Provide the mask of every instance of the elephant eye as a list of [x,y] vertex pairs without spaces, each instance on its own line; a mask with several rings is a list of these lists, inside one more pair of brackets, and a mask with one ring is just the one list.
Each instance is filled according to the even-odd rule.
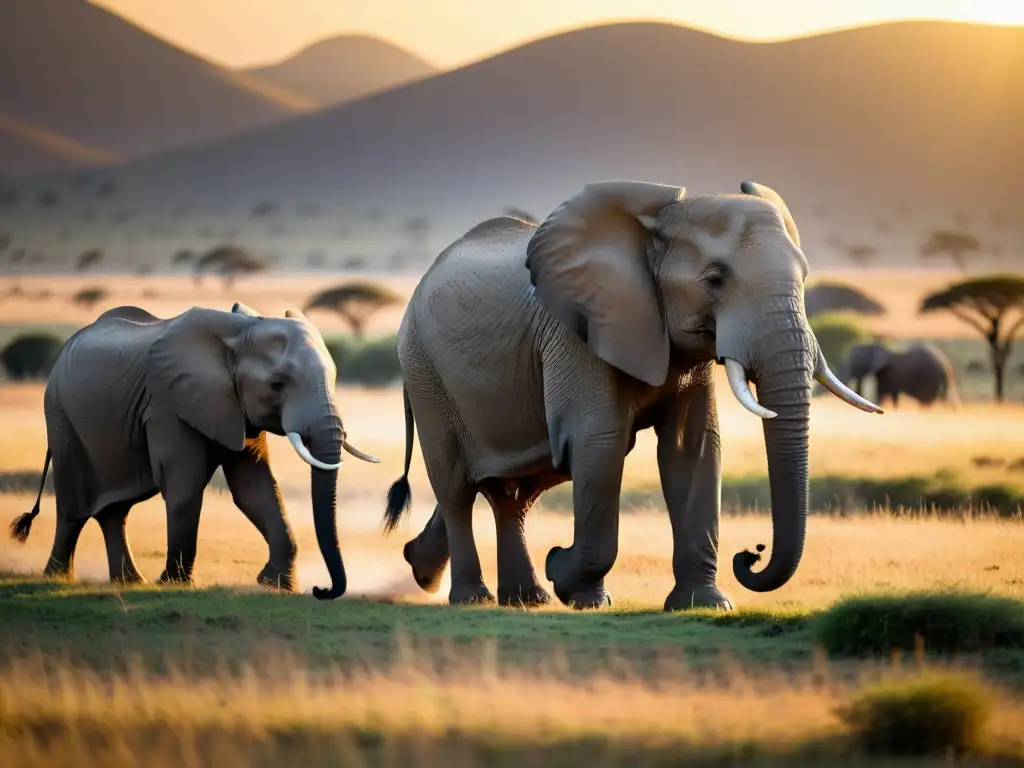
[[284,382],[280,380],[275,380],[270,383],[271,389],[276,392],[279,392],[283,390],[285,386]]
[[705,274],[704,279],[705,283],[713,289],[720,289],[725,285],[726,277],[726,273],[724,269],[716,268],[712,268]]

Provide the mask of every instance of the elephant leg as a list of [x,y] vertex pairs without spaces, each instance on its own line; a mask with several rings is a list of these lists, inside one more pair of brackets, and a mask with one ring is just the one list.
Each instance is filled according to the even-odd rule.
[[494,598],[484,583],[478,551],[475,542],[472,526],[473,503],[475,492],[467,488],[467,493],[460,498],[441,502],[439,506],[448,534],[451,557],[451,583],[449,595],[449,604],[471,604],[485,602],[494,602]]
[[53,451],[53,465],[52,472],[56,511],[56,524],[53,545],[44,572],[45,577],[74,579],[74,555],[80,535],[89,517],[94,496],[92,471],[85,454],[71,425],[62,414],[58,413],[48,418],[47,432],[50,445],[58,446]]
[[74,579],[74,555],[80,535],[88,518],[62,515],[58,509],[58,516],[52,550],[44,570],[44,577]]
[[613,566],[617,556],[620,495],[626,442],[624,429],[610,429],[592,424],[588,430],[573,437],[571,460],[573,478],[574,542],[569,548],[553,547],[548,553],[545,564],[545,575],[553,584],[555,594],[562,603],[577,609],[595,609],[611,605],[611,597],[604,585],[604,578]]
[[267,587],[289,591],[295,591],[295,560],[297,549],[294,536],[287,521],[281,492],[269,464],[269,455],[265,433],[246,441],[245,449],[241,452],[221,451],[221,465],[234,503],[251,522],[265,539],[269,548],[269,559],[257,577],[257,583]]
[[205,440],[197,435],[185,437],[181,434],[176,443],[161,443],[161,449],[173,448],[164,455],[159,462],[159,470],[156,474],[166,507],[168,548],[165,568],[157,581],[161,584],[176,583],[191,584],[197,548],[198,530],[204,491],[216,467],[209,455]]
[[133,504],[129,502],[123,502],[106,506],[96,516],[104,537],[108,560],[109,575],[112,582],[127,584],[141,584],[146,582],[134,560],[126,534],[126,521]]
[[672,528],[674,587],[665,600],[664,610],[669,611],[711,607],[732,610],[732,602],[717,588],[720,508],[721,452],[717,413],[712,383],[667,403],[655,424],[658,445],[657,454],[660,478]]
[[403,557],[411,567],[416,583],[426,592],[435,593],[438,589],[445,570],[448,565],[450,555],[447,529],[439,506],[435,506],[434,512],[421,532],[413,539],[406,543],[403,549]]
[[532,483],[528,480],[522,480],[512,495],[507,494],[501,482],[490,483],[484,493],[492,508],[496,525],[498,582],[497,593],[498,604],[505,605],[537,606],[551,603],[551,597],[539,583],[527,546],[525,536],[525,518],[538,494],[532,493]]

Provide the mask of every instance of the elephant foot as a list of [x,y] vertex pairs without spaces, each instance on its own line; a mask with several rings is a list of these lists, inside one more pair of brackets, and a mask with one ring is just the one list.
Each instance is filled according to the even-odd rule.
[[294,575],[294,569],[285,571],[275,566],[268,562],[257,576],[257,583],[272,590],[277,590],[287,592],[292,592],[296,591]]
[[424,555],[422,548],[417,546],[418,539],[413,539],[406,543],[403,549],[403,557],[411,567],[414,578],[418,586],[425,591],[432,594],[438,591],[443,575],[448,564],[449,557],[447,552],[435,556]]
[[536,583],[517,586],[506,590],[499,582],[498,591],[498,604],[504,606],[529,607],[537,607],[550,604],[552,599],[548,592],[540,585]]
[[471,605],[492,604],[496,600],[484,584],[475,585],[468,585],[462,586],[453,584],[450,590],[449,597],[449,604],[454,605]]
[[145,578],[140,573],[136,572],[135,573],[127,572],[110,579],[111,583],[118,586],[126,587],[142,585],[147,583]]
[[65,580],[69,581],[73,579],[73,575],[72,570],[69,564],[61,563],[50,560],[44,569],[43,573],[43,577],[47,579]]
[[157,580],[157,584],[163,586],[173,586],[178,587],[193,586],[192,574],[188,574],[176,569],[172,570],[170,573],[165,569]]
[[731,600],[720,591],[714,584],[682,585],[677,584],[665,600],[663,611],[672,612],[704,608],[710,608],[728,611],[733,611],[735,607]]
[[612,597],[602,583],[580,589],[564,598],[559,596],[560,600],[567,606],[575,610],[597,610],[612,606]]
[[580,567],[574,566],[572,550],[554,546],[549,552],[545,562],[545,576],[552,582],[556,596],[563,604],[576,610],[594,610],[611,606],[612,600],[610,593],[604,588],[603,574],[596,583],[584,579],[580,573]]

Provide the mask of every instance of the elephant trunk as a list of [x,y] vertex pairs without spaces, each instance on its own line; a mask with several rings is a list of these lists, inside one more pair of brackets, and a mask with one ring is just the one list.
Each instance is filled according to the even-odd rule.
[[[752,567],[762,556],[746,550],[736,554],[733,560],[734,576],[743,587],[758,592],[774,591],[785,585],[797,570],[804,548],[808,507],[808,456],[809,412],[818,352],[816,342],[804,316],[798,294],[786,292],[766,300],[772,305],[752,314],[760,321],[734,319],[720,324],[718,343],[718,360],[725,365],[733,392],[744,407],[762,418],[771,490],[773,537],[771,557],[763,570],[754,573]],[[756,400],[747,383],[748,379],[754,382],[757,392]],[[764,317],[775,317],[775,324],[764,324]],[[766,548],[758,544],[758,553]]]
[[328,395],[326,411],[314,419],[303,424],[285,424],[285,429],[294,445],[293,433],[314,460],[311,464],[311,496],[314,524],[318,545],[332,581],[331,588],[313,587],[313,597],[322,600],[336,599],[346,593],[347,579],[339,544],[336,525],[336,512],[338,467],[341,463],[343,428],[332,401]]
[[[762,420],[769,475],[773,535],[771,557],[762,571],[751,571],[752,565],[760,559],[760,555],[746,551],[735,554],[733,562],[734,574],[738,582],[747,589],[758,592],[778,590],[789,581],[797,570],[804,549],[809,499],[809,464],[808,460],[809,410],[813,384],[814,359],[812,352],[813,339],[808,333],[787,333],[775,352],[755,374],[754,379],[760,404],[776,413],[776,417]],[[764,550],[763,545],[758,545],[758,551]]]

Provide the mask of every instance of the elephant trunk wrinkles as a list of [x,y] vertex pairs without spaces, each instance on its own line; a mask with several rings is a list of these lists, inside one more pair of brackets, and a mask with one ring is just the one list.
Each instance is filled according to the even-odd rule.
[[[313,587],[313,594],[317,599],[324,600],[336,599],[346,593],[347,579],[337,534],[336,519],[337,485],[338,469],[326,470],[311,466],[311,497],[315,530],[318,544],[332,582],[331,588]],[[299,432],[314,458],[329,464],[337,464],[340,460],[343,429],[341,421],[328,397],[328,410],[309,424],[304,424],[288,430]]]
[[758,402],[778,415],[774,418],[762,420],[770,482],[773,534],[772,552],[768,564],[758,573],[750,569],[762,556],[746,551],[734,555],[733,568],[737,581],[747,589],[758,592],[774,591],[785,585],[797,570],[804,548],[808,507],[808,454],[809,412],[817,350],[817,345],[803,315],[798,313],[788,326],[771,328],[754,334],[757,338],[751,349],[758,350],[749,369],[756,388]]

